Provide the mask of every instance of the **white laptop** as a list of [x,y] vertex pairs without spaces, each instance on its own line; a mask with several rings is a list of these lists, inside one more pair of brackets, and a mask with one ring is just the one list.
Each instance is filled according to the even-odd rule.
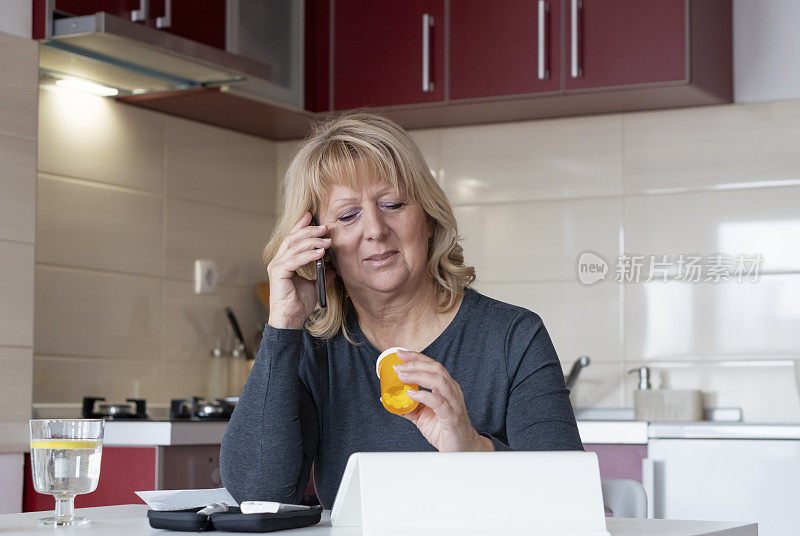
[[404,534],[494,536],[509,534],[576,536],[608,536],[597,457],[593,452],[568,451],[548,452],[470,452],[440,453],[420,452],[354,453],[349,459],[332,509],[331,520],[333,527],[360,526],[364,536],[400,535]]

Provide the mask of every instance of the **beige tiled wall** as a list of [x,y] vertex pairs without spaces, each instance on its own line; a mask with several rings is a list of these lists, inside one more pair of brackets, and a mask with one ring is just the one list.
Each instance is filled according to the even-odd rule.
[[[229,305],[237,315],[250,347],[257,348],[258,324],[265,322],[265,313],[252,288],[266,274],[259,253],[274,222],[276,143],[83,94],[47,88],[40,91],[38,193],[34,365],[34,401],[38,404],[78,404],[84,395],[105,396],[110,402],[141,396],[162,409],[171,397],[236,395],[229,386],[230,360],[216,361],[209,356],[217,335],[232,336],[222,308]],[[194,260],[214,259],[220,268],[220,286],[215,295],[193,294]]]
[[[582,353],[593,357],[575,389],[576,406],[631,406],[635,378],[626,371],[646,363],[655,369],[655,385],[703,389],[709,406],[742,406],[746,421],[796,421],[800,416],[796,366],[800,357],[800,253],[800,100],[416,131],[412,134],[456,209],[468,261],[478,269],[478,291],[534,310],[542,316],[566,370]],[[63,117],[64,95],[43,91],[37,248],[37,288],[49,291],[36,299],[36,324],[49,327],[36,335],[36,397],[42,401],[59,401],[91,391],[117,398],[139,394],[161,399],[211,389],[207,376],[218,371],[206,355],[214,334],[226,328],[220,307],[232,303],[251,333],[263,314],[250,289],[263,272],[259,250],[279,209],[277,186],[297,142],[273,143],[88,97],[76,97]],[[762,254],[761,276],[756,283],[657,281],[619,284],[613,278],[618,255]],[[194,296],[191,291],[192,260],[213,257],[220,265],[223,286],[217,296]],[[611,267],[606,280],[587,287],[577,280],[577,256],[587,249],[604,257]],[[92,140],[95,149],[86,153],[82,140]],[[75,389],[61,385],[61,377],[70,377]],[[61,319],[71,313],[80,329]],[[102,320],[103,333],[92,329]]]
[[[800,185],[800,101],[709,107],[415,131],[411,133],[454,206],[464,241],[466,260],[477,268],[477,289],[490,296],[527,307],[542,316],[566,371],[581,354],[590,354],[593,363],[582,372],[573,395],[576,406],[632,406],[636,378],[626,371],[645,364],[654,367],[654,386],[704,390],[708,406],[742,407],[746,421],[780,422],[800,420],[800,370]],[[621,284],[613,280],[618,255],[762,254],[764,260],[757,283],[657,281]],[[577,279],[578,255],[588,249],[609,261],[610,275],[603,281],[587,287]],[[278,143],[279,165],[285,166],[296,142]]]
[[35,41],[0,32],[0,139],[0,452],[22,452],[26,444],[26,426],[31,414],[33,345],[33,321],[34,283],[33,279],[36,199],[36,158],[37,114],[36,89],[38,82],[37,62],[38,56]]
[[[645,364],[655,368],[656,385],[704,390],[708,405],[742,407],[746,421],[796,421],[800,416],[796,369],[800,353],[800,217],[800,100],[554,120],[438,130],[439,139],[425,138],[430,147],[438,146],[438,173],[456,209],[468,259],[478,269],[478,290],[537,311],[543,317],[566,370],[581,353],[591,355],[594,364],[584,370],[575,390],[576,405],[631,406],[635,380],[626,370]],[[765,258],[756,283],[657,281],[621,284],[614,281],[616,257],[623,255],[666,255],[760,254]],[[611,272],[606,280],[588,287],[578,281],[576,268],[579,252],[590,250],[608,259]]]

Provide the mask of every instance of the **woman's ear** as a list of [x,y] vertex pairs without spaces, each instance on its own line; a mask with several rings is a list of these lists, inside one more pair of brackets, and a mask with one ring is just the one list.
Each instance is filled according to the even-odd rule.
[[427,236],[430,242],[434,235],[435,224],[435,220],[430,216],[426,214],[426,218]]

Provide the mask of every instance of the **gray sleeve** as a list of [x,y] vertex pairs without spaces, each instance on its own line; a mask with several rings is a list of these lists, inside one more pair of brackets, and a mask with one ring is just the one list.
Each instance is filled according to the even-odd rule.
[[303,330],[277,329],[267,325],[254,364],[222,441],[220,459],[220,467],[223,484],[237,501],[262,500],[296,504],[301,500],[309,479],[312,463],[317,454],[318,426],[315,407],[307,388],[300,379],[298,370],[303,351]]
[[557,353],[541,318],[531,311],[525,311],[515,318],[508,332],[505,343],[509,382],[509,396],[506,419],[508,446],[492,436],[496,450],[583,450],[582,444]]

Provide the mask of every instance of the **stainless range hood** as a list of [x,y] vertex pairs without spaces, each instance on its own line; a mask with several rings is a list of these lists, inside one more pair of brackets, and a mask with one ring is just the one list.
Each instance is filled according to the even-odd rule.
[[117,89],[121,95],[141,94],[150,92],[221,86],[246,81],[269,81],[271,66],[178,36],[101,12],[92,15],[54,20],[52,36],[41,43],[40,70],[45,77],[74,77]]
[[40,42],[40,78],[43,83],[61,84],[61,80],[88,82],[112,89],[109,94],[124,102],[272,139],[287,139],[303,137],[315,115],[271,97],[277,86],[271,82],[272,67],[267,64],[102,12],[91,15],[65,18],[53,20],[52,34]]

